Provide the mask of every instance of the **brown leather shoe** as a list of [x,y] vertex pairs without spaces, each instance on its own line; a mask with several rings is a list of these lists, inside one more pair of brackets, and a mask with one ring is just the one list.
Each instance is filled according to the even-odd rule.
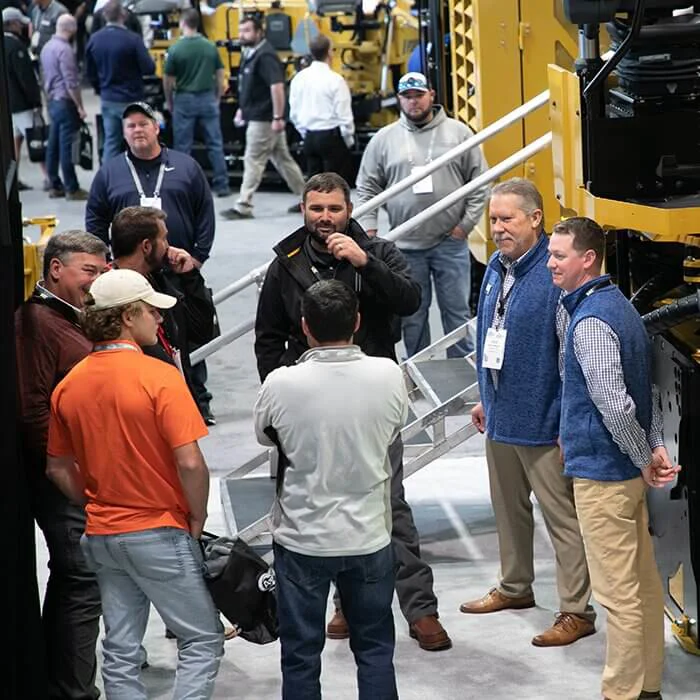
[[508,597],[499,592],[496,588],[492,588],[486,595],[479,599],[463,603],[460,607],[461,613],[474,614],[478,614],[489,613],[509,609],[527,609],[535,606],[534,596]]
[[452,642],[436,615],[428,615],[418,619],[409,625],[409,633],[412,638],[417,640],[421,649],[428,651],[440,651],[452,648]]
[[552,626],[532,639],[532,645],[540,647],[563,646],[568,645],[584,637],[594,634],[596,630],[593,622],[585,618],[575,614],[567,613],[558,613]]
[[327,625],[326,635],[329,639],[340,640],[350,638],[349,630],[347,622],[341,610],[336,610],[334,615]]

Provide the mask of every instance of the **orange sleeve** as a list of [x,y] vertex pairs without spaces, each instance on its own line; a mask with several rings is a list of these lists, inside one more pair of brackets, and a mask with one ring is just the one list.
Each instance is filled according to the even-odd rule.
[[59,391],[54,391],[51,400],[51,408],[49,421],[47,453],[52,457],[75,456],[75,452],[71,438],[70,432],[65,425],[58,411]]
[[178,371],[173,367],[163,363],[163,371],[151,375],[154,381],[155,413],[158,426],[163,437],[170,447],[174,449],[195,441],[208,435],[208,430],[193,399],[185,381]]

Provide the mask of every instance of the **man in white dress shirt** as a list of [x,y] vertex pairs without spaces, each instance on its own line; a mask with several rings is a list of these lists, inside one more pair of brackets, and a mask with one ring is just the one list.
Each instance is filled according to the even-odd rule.
[[304,151],[308,177],[323,172],[335,172],[350,182],[354,179],[350,149],[354,141],[354,123],[351,105],[351,94],[345,79],[331,69],[333,47],[328,36],[320,34],[311,41],[309,47],[313,60],[307,68],[299,72],[291,81],[289,101],[290,109],[290,119],[304,139]]

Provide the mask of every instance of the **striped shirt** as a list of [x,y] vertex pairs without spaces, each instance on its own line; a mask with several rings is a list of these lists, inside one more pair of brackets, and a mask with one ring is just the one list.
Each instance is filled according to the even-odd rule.
[[[573,340],[575,356],[581,367],[591,399],[601,414],[604,425],[621,451],[628,456],[640,470],[651,462],[653,448],[663,446],[663,425],[658,388],[652,385],[652,421],[647,435],[637,419],[635,404],[627,389],[621,361],[619,337],[608,324],[597,318],[587,317],[576,325]],[[570,317],[560,300],[556,316],[556,329],[560,344],[559,357],[559,372],[563,379],[565,343]]]

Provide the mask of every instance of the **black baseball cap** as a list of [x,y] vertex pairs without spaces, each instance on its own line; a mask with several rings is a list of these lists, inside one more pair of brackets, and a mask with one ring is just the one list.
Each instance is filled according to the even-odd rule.
[[158,122],[158,118],[153,108],[142,100],[138,102],[134,102],[128,105],[125,109],[122,116],[123,119],[136,112],[142,113],[153,121]]

